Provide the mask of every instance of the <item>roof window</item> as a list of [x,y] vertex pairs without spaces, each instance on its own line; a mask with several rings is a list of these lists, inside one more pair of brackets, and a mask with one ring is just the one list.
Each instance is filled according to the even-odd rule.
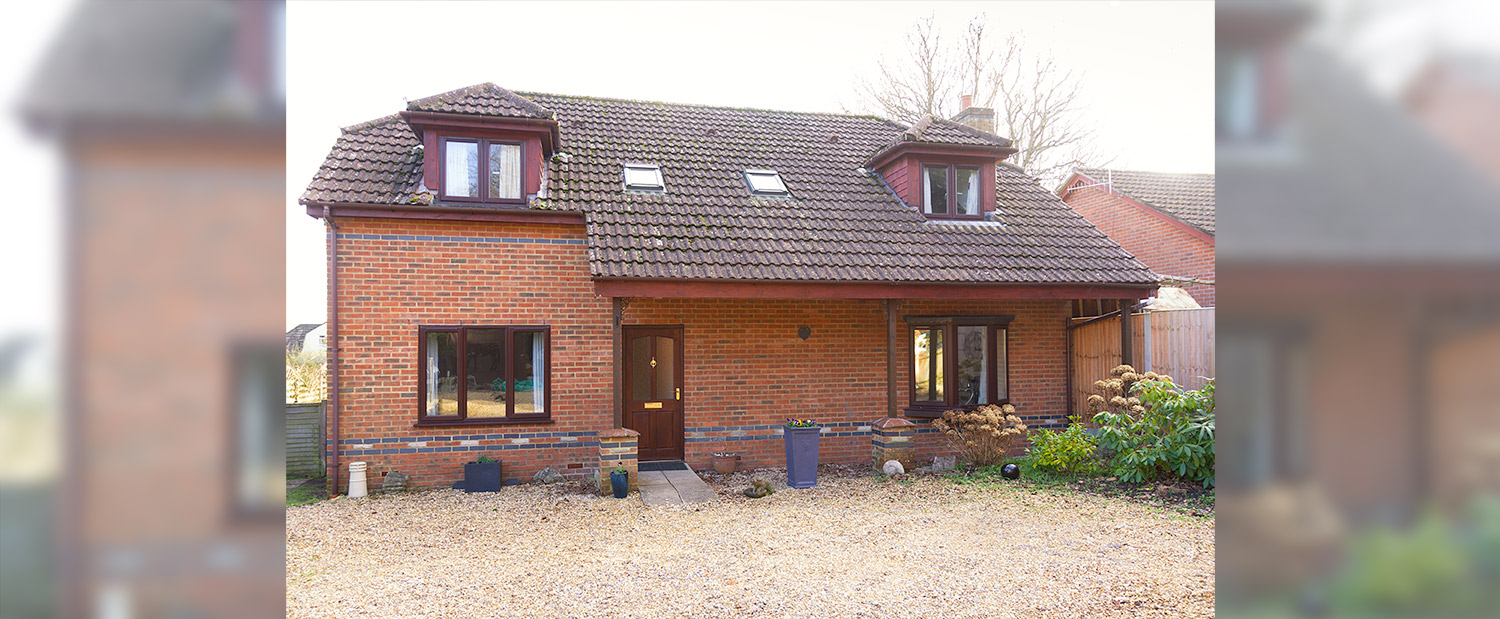
[[659,166],[655,164],[642,164],[626,163],[624,167],[624,174],[625,190],[664,191],[664,181]]
[[754,169],[746,169],[745,176],[753,195],[788,195],[788,190],[776,170]]

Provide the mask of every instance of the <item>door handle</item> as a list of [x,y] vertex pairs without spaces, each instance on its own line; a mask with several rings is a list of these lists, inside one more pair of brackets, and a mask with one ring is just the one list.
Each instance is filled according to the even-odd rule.
[[675,399],[680,401],[681,397],[681,390],[682,389],[679,388],[675,389]]

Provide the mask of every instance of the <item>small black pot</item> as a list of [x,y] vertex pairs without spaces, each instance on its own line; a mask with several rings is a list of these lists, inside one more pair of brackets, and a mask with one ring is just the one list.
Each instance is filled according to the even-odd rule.
[[628,473],[611,472],[610,477],[610,482],[614,497],[621,500],[627,496],[629,489],[629,480]]
[[1002,467],[1001,472],[1002,476],[1008,479],[1014,480],[1020,478],[1020,468],[1015,464],[1006,464]]
[[492,492],[499,491],[502,486],[500,462],[470,462],[464,464],[464,489],[466,493],[481,492]]

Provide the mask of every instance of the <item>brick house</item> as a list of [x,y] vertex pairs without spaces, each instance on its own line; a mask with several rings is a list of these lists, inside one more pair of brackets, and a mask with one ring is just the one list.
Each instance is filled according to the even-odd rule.
[[[1081,168],[1072,173],[1060,186],[1059,194],[1067,204],[1154,271],[1170,280],[1212,282],[1215,277],[1215,176],[1211,174],[1179,174]],[[1215,306],[1214,285],[1198,283],[1185,286],[1185,290],[1203,307]]]
[[943,452],[929,421],[951,408],[1009,401],[1033,427],[1060,423],[1066,407],[1065,330],[1071,300],[1083,298],[1130,302],[1151,295],[1157,276],[1029,177],[1002,160],[1014,152],[1009,141],[983,129],[994,113],[971,107],[954,120],[928,118],[908,128],[867,116],[800,113],[514,92],[482,84],[414,101],[402,112],[346,128],[300,201],[330,229],[330,481],[338,489],[339,462],[366,461],[374,481],[393,469],[408,473],[414,486],[444,486],[461,478],[462,464],[485,452],[502,461],[503,476],[524,479],[546,466],[580,480],[598,475],[601,442],[637,433],[640,460],[679,460],[705,468],[716,450],[741,453],[746,467],[782,466],[781,424],[788,418],[814,418],[824,427],[821,462],[868,462],[873,427],[914,425],[919,460]]

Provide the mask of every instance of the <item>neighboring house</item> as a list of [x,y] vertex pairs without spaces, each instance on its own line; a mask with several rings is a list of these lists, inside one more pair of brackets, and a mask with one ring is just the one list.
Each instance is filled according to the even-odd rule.
[[[1072,298],[1138,301],[1156,289],[1156,276],[1024,173],[1002,161],[1014,151],[1007,139],[950,120],[928,118],[907,129],[876,118],[512,92],[487,83],[409,102],[406,111],[346,127],[300,201],[331,228],[330,343],[332,394],[330,474],[351,460],[368,461],[373,479],[390,469],[407,472],[414,486],[448,485],[461,477],[462,463],[486,452],[501,459],[506,476],[524,479],[546,466],[578,479],[595,475],[597,433],[623,427],[639,432],[639,458],[709,466],[712,451],[738,451],[749,468],[784,465],[779,428],[789,418],[813,418],[823,425],[822,462],[870,462],[872,421],[904,417],[920,425],[918,458],[944,452],[927,422],[951,408],[1009,401],[1032,426],[1057,426],[1066,411],[1065,326]],[[970,108],[960,118],[982,117],[988,110]]]
[[324,348],[324,338],[327,332],[323,329],[324,323],[302,323],[287,331],[286,338],[286,350],[288,354],[295,354],[305,350],[319,350]]
[[285,285],[280,264],[256,260],[284,252],[285,152],[279,32],[284,5],[278,2],[125,3],[87,0],[75,6],[25,89],[21,109],[30,126],[56,141],[65,188],[61,213],[66,303],[60,383],[64,453],[57,514],[32,533],[57,540],[58,616],[222,616],[225,600],[247,617],[284,614],[281,540],[284,484],[279,446],[279,408]]
[[1163,284],[1181,286],[1203,307],[1214,306],[1215,192],[1214,174],[1179,174],[1087,168],[1075,170],[1060,186],[1059,193],[1066,203],[1164,279]]
[[1500,181],[1500,57],[1493,55],[1444,55],[1436,57],[1426,64],[1406,86],[1402,103],[1430,130],[1467,159],[1471,165],[1494,181]]

